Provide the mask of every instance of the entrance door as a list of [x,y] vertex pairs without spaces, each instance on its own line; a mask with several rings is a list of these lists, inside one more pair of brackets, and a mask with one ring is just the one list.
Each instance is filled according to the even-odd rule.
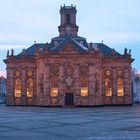
[[65,96],[65,105],[73,105],[73,93],[66,93]]

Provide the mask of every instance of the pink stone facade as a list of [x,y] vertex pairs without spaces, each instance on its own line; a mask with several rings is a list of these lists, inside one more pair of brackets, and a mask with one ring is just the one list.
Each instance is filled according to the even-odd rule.
[[[89,52],[84,54],[80,54],[76,51],[70,51],[64,50],[55,54],[50,54],[46,49],[46,52],[37,52],[35,58],[31,59],[24,57],[20,60],[13,57],[15,56],[11,56],[6,60],[7,66],[7,105],[26,105],[49,106],[65,106],[65,94],[73,93],[74,106],[80,106],[87,105],[85,106],[104,105],[117,105],[121,104],[127,105],[132,104],[131,85],[131,59],[127,56],[123,58],[112,57],[108,58],[103,57],[99,51]],[[26,74],[28,70],[33,70],[34,88],[33,98],[26,98]],[[22,77],[21,75],[22,87],[22,95],[19,99],[14,97],[14,87],[15,71],[17,70],[21,71]],[[104,92],[104,88],[105,70],[111,70],[112,87],[113,95],[110,97],[106,97]],[[124,97],[117,97],[117,76],[120,69],[123,73],[124,83]],[[80,96],[80,79],[83,75],[87,78],[88,96],[84,97]],[[59,91],[58,97],[51,97],[50,94],[51,85],[51,81],[53,78],[53,76],[56,81]],[[73,79],[72,83],[69,87],[66,83],[66,79],[69,77]],[[98,86],[95,90],[95,82],[98,81]],[[40,89],[41,83],[42,82],[43,89]],[[42,77],[42,81],[41,80],[41,75]]]
[[[7,54],[7,59],[3,61],[7,64],[7,91],[6,104],[8,105],[41,106],[60,106],[64,107],[67,106],[68,98],[72,98],[70,100],[72,106],[92,106],[115,105],[132,105],[131,80],[131,64],[133,60],[130,54],[125,51],[124,55],[119,56],[115,54],[114,50],[112,50],[112,54],[109,56],[105,56],[100,49],[94,48],[90,48],[86,51],[82,53],[76,49],[74,44],[70,42],[64,44],[64,46],[61,50],[57,51],[50,51],[47,42],[44,49],[35,49],[35,53],[33,57],[29,57],[24,53],[20,58],[16,57],[13,53],[11,55]],[[27,88],[28,84],[27,81],[28,77],[27,75],[28,71],[32,71],[34,73],[31,77],[33,80],[33,97],[27,97]],[[19,77],[21,80],[21,97],[15,97],[15,86],[16,72],[18,69],[21,73]],[[123,80],[123,87],[124,96],[118,96],[117,92],[117,80],[120,76]],[[111,96],[105,96],[105,79],[108,78],[111,80]],[[58,95],[54,97],[51,96],[51,87],[58,87]],[[88,91],[88,96],[81,96],[81,87],[87,87]],[[110,71],[107,76],[106,71]]]

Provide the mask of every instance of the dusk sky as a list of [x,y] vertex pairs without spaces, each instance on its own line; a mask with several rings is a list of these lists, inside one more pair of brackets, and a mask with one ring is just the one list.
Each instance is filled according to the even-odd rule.
[[103,40],[105,44],[123,54],[124,48],[132,49],[132,56],[135,60],[132,65],[136,70],[140,70],[140,8],[140,0],[5,0],[0,2],[0,75],[6,76],[6,67],[2,60],[6,58],[6,53],[8,49],[14,48],[16,54],[18,54],[23,48],[27,48],[32,45],[35,41],[38,43],[50,42],[51,38],[58,36],[58,28],[57,28],[60,24],[60,17],[59,10],[61,5],[72,5],[70,4],[76,5],[77,9],[77,25],[79,26],[79,30],[78,35],[86,38],[88,42],[99,43]]

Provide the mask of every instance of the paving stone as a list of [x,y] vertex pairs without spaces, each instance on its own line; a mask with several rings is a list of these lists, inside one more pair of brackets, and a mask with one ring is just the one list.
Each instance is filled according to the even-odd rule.
[[140,104],[135,106],[131,106],[123,107],[125,106],[113,107],[104,107],[82,108],[57,108],[25,107],[0,106],[0,139],[5,140],[41,140],[98,140],[140,140]]

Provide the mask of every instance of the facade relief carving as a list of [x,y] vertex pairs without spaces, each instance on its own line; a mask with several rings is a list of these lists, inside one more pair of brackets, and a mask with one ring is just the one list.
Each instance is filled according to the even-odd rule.
[[95,94],[96,96],[100,96],[100,95],[99,92],[100,94],[99,89],[100,91],[99,86],[99,74],[97,73],[95,73]]
[[85,65],[81,66],[80,65],[79,71],[80,69],[80,75],[87,75],[89,71],[89,67]]
[[65,75],[65,79],[64,79],[66,87],[68,88],[72,88],[74,83],[74,78],[73,77],[74,73],[74,69],[72,65],[70,64],[66,64],[64,68],[65,68],[65,72],[64,70]]
[[59,73],[59,65],[57,64],[52,64],[50,67],[50,75],[55,76],[53,75],[58,75]]
[[73,45],[69,43],[65,46],[64,47],[64,51],[68,53],[72,53],[70,52],[75,51],[77,50],[73,47]]
[[74,69],[72,65],[66,64],[65,67],[65,75],[68,76],[73,76],[74,72]]
[[65,83],[68,88],[71,88],[73,85],[74,79],[72,77],[68,76],[67,78],[66,76]]

